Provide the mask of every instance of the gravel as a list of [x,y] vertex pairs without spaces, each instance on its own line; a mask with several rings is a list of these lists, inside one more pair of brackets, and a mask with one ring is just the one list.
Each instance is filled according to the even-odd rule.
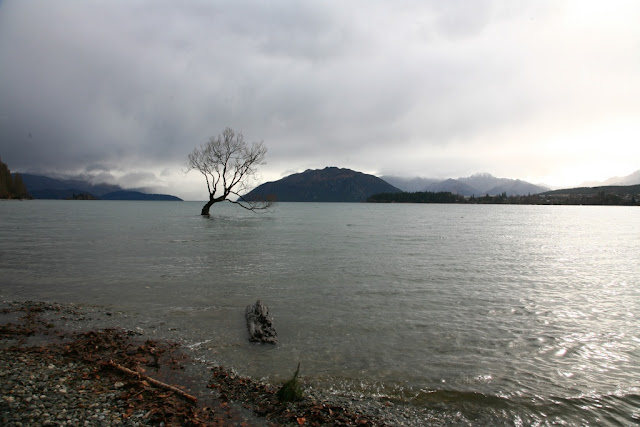
[[141,410],[134,413],[126,420],[122,419],[127,410],[126,403],[118,398],[118,383],[113,384],[106,378],[101,378],[92,367],[83,363],[59,361],[45,353],[34,350],[0,350],[0,381],[2,393],[0,404],[0,423],[6,426],[40,425],[45,426],[62,426],[145,425],[144,420],[145,412]]
[[[121,425],[125,426],[202,425],[206,426],[227,425],[259,426],[272,425],[424,425],[467,424],[455,416],[446,418],[406,405],[395,405],[386,401],[360,400],[346,396],[330,395],[316,389],[306,388],[304,400],[281,404],[276,397],[277,387],[237,376],[234,372],[221,367],[206,366],[189,358],[188,351],[175,343],[148,340],[140,332],[107,327],[112,313],[66,304],[35,302],[1,302],[0,311],[0,424],[4,426],[90,426]],[[197,404],[172,391],[172,386],[197,399]],[[115,368],[114,363],[140,374],[132,377]],[[165,383],[169,388],[158,388],[153,380]]]

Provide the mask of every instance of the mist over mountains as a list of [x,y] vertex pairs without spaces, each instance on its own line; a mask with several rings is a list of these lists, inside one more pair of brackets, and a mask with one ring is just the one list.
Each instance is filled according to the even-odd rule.
[[[544,193],[552,190],[546,186],[534,184],[518,179],[498,178],[488,173],[478,173],[467,177],[442,180],[418,177],[381,176],[381,179],[406,192],[448,192],[465,196],[499,195],[505,193],[509,196],[514,196]],[[613,177],[601,182],[593,181],[584,183],[576,188],[610,186],[631,186],[640,184],[640,170],[621,177]]]
[[[74,193],[88,193],[94,196],[99,197],[112,192],[124,190],[120,186],[103,183],[97,184],[92,184],[86,181],[77,179],[58,179],[40,175],[24,173],[22,175],[23,181],[34,198],[64,198]],[[59,197],[53,197],[54,195]]]
[[431,185],[443,181],[436,179],[417,177],[407,178],[395,176],[381,176],[380,178],[392,185],[406,192],[421,192]]
[[439,180],[422,178],[406,178],[391,176],[384,176],[380,178],[396,187],[408,192],[449,192],[465,196],[497,195],[505,193],[509,196],[535,194],[548,191],[549,188],[517,179],[498,178],[488,173],[478,173],[465,178]]
[[[498,178],[488,173],[480,173],[456,179],[433,179],[420,177],[376,176],[348,169],[332,167],[292,174],[279,180],[262,184],[244,196],[248,200],[276,196],[277,201],[316,202],[361,202],[378,193],[417,192],[441,193],[446,192],[466,197],[497,196],[526,196],[550,192],[549,188],[517,179]],[[108,200],[181,200],[175,196],[160,194],[149,194],[139,189],[124,189],[117,185],[102,183],[96,184],[79,179],[57,179],[49,177],[24,173],[20,176],[29,192],[35,199],[67,199],[90,195],[93,198]],[[574,190],[605,186],[629,186],[640,185],[640,170],[629,175],[620,177],[614,177],[602,182],[589,182]],[[574,193],[563,191],[568,194]]]
[[621,177],[613,177],[601,182],[592,181],[583,183],[582,185],[583,187],[606,186],[621,186],[636,185],[640,184],[640,170],[638,170],[629,175]]
[[149,194],[143,191],[135,190],[130,189],[126,190],[119,186],[105,183],[94,184],[83,180],[73,179],[57,179],[45,176],[30,174],[21,174],[24,183],[32,197],[36,199],[66,199],[75,198],[82,195],[104,200],[150,200],[181,201],[178,197],[162,194]]
[[279,180],[262,184],[243,197],[248,200],[255,200],[273,197],[278,201],[287,202],[362,202],[372,195],[382,193],[415,192],[448,192],[462,196],[502,195],[513,196],[535,194],[547,191],[550,189],[520,180],[497,178],[487,173],[476,174],[465,178],[440,180],[421,178],[379,177],[351,170],[334,167],[328,167],[320,170],[308,170],[304,172],[293,174]]

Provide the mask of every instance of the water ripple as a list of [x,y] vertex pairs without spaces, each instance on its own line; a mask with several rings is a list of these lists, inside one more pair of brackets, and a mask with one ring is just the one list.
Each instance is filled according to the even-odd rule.
[[[638,379],[640,375],[640,271],[636,254],[640,253],[640,210],[631,208],[511,206],[316,204],[281,204],[274,214],[258,215],[221,208],[209,220],[198,217],[199,204],[71,203],[33,201],[39,209],[26,209],[27,203],[2,204],[0,272],[3,278],[2,296],[104,304],[169,323],[202,359],[212,358],[245,374],[278,380],[290,374],[291,367],[301,361],[305,376],[316,385],[355,395],[390,398],[457,416],[453,422],[490,425],[627,424],[638,423]],[[268,350],[247,344],[242,309],[257,298],[265,299],[274,316],[281,344]]]

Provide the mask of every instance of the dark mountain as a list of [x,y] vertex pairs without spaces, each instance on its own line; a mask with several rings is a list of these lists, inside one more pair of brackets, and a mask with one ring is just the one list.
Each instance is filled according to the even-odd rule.
[[80,190],[76,188],[72,188],[68,189],[52,189],[36,190],[30,191],[34,199],[54,199],[58,200],[69,199],[74,199],[78,195],[90,195],[94,197],[97,197],[88,192]]
[[137,191],[124,190],[120,186],[103,183],[99,184],[92,184],[85,181],[73,179],[64,180],[52,178],[44,176],[29,174],[23,174],[22,177],[25,185],[31,194],[35,199],[76,199],[80,196],[92,196],[93,198],[107,200],[167,200],[178,201],[182,200],[174,196],[159,194],[148,194]]
[[100,199],[105,200],[134,200],[141,201],[139,200],[150,201],[182,201],[182,199],[171,195],[159,194],[149,194],[136,191],[126,190],[119,191],[108,193],[101,196]]
[[264,183],[244,196],[248,200],[262,199],[274,195],[277,201],[286,202],[364,202],[370,196],[377,193],[394,193],[402,191],[377,177],[352,170],[333,167],[328,167],[321,170],[308,170],[304,172],[291,175],[277,181]]
[[[23,174],[23,180],[28,189],[33,193],[52,196],[57,193],[51,190],[63,191],[64,195],[70,191],[77,193],[89,193],[98,197],[111,192],[123,190],[120,186],[103,183],[101,184],[92,184],[85,181],[73,179],[57,179],[44,176],[29,174]],[[41,197],[33,194],[34,198],[66,198],[64,197]]]

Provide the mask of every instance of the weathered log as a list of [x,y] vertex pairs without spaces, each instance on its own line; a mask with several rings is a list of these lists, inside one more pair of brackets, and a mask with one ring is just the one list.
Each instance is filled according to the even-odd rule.
[[248,305],[245,310],[245,315],[250,341],[255,342],[275,344],[277,341],[277,334],[274,326],[273,325],[273,320],[266,305],[265,305],[258,299],[255,304]]
[[111,367],[117,370],[141,381],[145,381],[148,383],[160,388],[171,391],[177,394],[186,399],[197,403],[197,398],[176,387],[162,382],[145,375],[136,371],[130,369],[118,364],[111,360],[106,364]]

